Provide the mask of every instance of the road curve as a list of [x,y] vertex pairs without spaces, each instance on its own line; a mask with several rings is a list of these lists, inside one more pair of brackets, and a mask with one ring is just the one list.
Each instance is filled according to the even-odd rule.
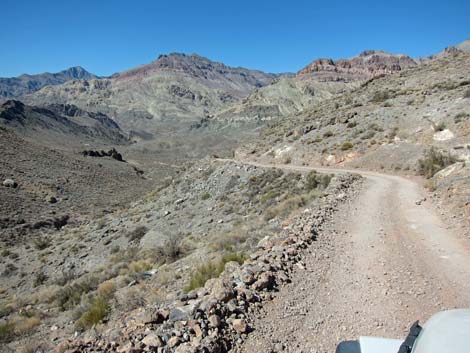
[[[416,202],[424,198],[424,191],[420,185],[407,178],[366,171],[286,165],[272,165],[249,163],[256,166],[280,168],[299,171],[308,171],[314,169],[321,172],[351,172],[358,173],[365,177],[364,187],[357,198],[342,208],[318,242],[327,255],[319,259],[314,248],[305,259],[306,269],[300,269],[294,274],[292,283],[282,288],[273,301],[266,304],[254,325],[255,329],[242,347],[241,352],[260,352],[269,347],[275,351],[298,352],[334,352],[338,340],[352,339],[360,335],[373,335],[399,338],[404,336],[410,324],[418,319],[424,321],[437,311],[460,307],[470,307],[470,245],[448,230],[429,202]],[[295,313],[286,317],[288,312]]]

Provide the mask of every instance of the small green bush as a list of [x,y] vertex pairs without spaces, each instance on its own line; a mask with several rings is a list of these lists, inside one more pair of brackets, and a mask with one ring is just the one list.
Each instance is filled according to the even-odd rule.
[[13,308],[9,305],[4,305],[4,304],[0,306],[0,318],[6,317],[7,316],[13,312]]
[[418,161],[418,173],[423,176],[429,179],[433,177],[436,173],[457,161],[458,160],[450,155],[451,154],[441,152],[435,149],[436,148],[432,148],[426,152],[424,158]]
[[34,247],[38,250],[43,250],[50,246],[51,244],[51,239],[48,237],[39,237],[35,239],[34,238],[33,243]]
[[353,128],[357,126],[357,122],[353,121],[352,121],[348,123],[347,126],[349,128]]
[[460,113],[458,113],[454,118],[454,122],[457,124],[463,121],[463,120],[467,120],[470,116],[469,114],[462,112]]
[[7,321],[3,323],[0,323],[0,342],[6,343],[10,341],[14,337],[15,329],[15,325],[12,321]]
[[223,256],[220,260],[207,263],[198,267],[191,275],[188,285],[184,289],[186,293],[190,291],[204,286],[207,280],[218,277],[224,270],[226,263],[233,261],[235,261],[242,265],[246,258],[244,254],[236,253],[230,253]]
[[140,242],[140,241],[145,235],[148,231],[148,228],[144,226],[138,226],[132,231],[127,234],[127,239],[128,237],[129,242],[135,241]]
[[266,193],[262,195],[260,199],[261,203],[265,203],[279,196],[280,194],[280,192],[276,190],[271,190]]
[[95,290],[100,282],[100,278],[93,276],[83,278],[80,282],[77,282],[64,286],[58,293],[56,298],[59,308],[63,311],[70,309],[74,307],[80,303],[82,295],[91,292],[89,291]]
[[76,323],[76,327],[83,329],[87,329],[97,324],[106,317],[110,310],[110,306],[107,297],[99,295],[99,296],[95,297],[91,303],[88,309],[84,312],[80,318]]
[[388,92],[386,91],[376,91],[371,99],[371,102],[376,103],[380,103],[384,102],[390,98],[390,96]]
[[201,200],[206,200],[210,198],[212,196],[207,192],[203,193],[201,196]]
[[330,174],[318,174],[314,169],[307,174],[306,179],[306,187],[308,191],[310,191],[318,188],[325,189],[329,184],[333,176]]
[[345,142],[341,145],[340,149],[344,151],[347,150],[351,150],[349,149],[353,148],[353,143],[348,141],[346,142]]
[[175,236],[168,239],[163,246],[158,249],[160,257],[164,259],[166,263],[170,263],[174,262],[184,256],[191,250],[184,246],[183,241],[181,235],[179,236]]
[[33,287],[36,287],[42,284],[46,281],[48,277],[47,276],[44,272],[40,272],[36,274],[33,284]]

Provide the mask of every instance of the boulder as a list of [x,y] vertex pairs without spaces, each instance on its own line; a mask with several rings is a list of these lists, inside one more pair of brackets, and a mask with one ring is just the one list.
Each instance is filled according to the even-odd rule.
[[271,289],[274,284],[274,276],[269,272],[263,272],[258,278],[256,282],[252,285],[256,290]]
[[209,316],[208,321],[210,326],[215,328],[220,327],[221,323],[221,318],[217,315],[214,314],[214,315]]
[[190,319],[195,310],[195,305],[190,304],[181,307],[177,307],[172,309],[169,314],[169,320],[173,322],[176,321],[181,321]]
[[240,333],[246,333],[248,330],[248,326],[245,320],[243,319],[236,319],[232,321],[232,326],[234,330]]
[[214,284],[211,292],[215,299],[220,300],[218,301],[226,302],[235,297],[235,293],[231,285],[227,281],[217,280]]
[[3,186],[13,188],[15,188],[19,185],[12,179],[5,179],[3,182]]
[[180,338],[176,336],[171,337],[168,341],[167,344],[170,348],[177,346],[180,342]]
[[151,333],[142,339],[142,343],[146,345],[148,347],[161,347],[163,346],[163,342],[159,336],[153,333]]

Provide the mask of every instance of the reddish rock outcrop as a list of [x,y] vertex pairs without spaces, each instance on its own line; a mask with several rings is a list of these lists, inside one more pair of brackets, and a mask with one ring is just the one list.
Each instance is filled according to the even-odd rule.
[[326,58],[321,58],[314,61],[298,72],[296,77],[300,79],[309,78],[314,78],[320,81],[343,81],[347,82],[359,80],[365,80],[370,78],[403,70],[402,69],[418,65],[411,57],[400,54],[396,55],[387,53],[383,51],[367,50],[357,56],[349,59],[340,59],[336,61]]

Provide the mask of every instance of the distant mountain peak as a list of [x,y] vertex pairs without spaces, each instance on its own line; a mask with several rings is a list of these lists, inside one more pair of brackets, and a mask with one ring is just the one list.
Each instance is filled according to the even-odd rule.
[[12,98],[36,91],[45,86],[61,84],[71,80],[78,79],[91,80],[99,77],[89,72],[80,66],[75,66],[56,73],[45,73],[33,75],[23,74],[17,77],[9,78],[0,78],[0,98]]

